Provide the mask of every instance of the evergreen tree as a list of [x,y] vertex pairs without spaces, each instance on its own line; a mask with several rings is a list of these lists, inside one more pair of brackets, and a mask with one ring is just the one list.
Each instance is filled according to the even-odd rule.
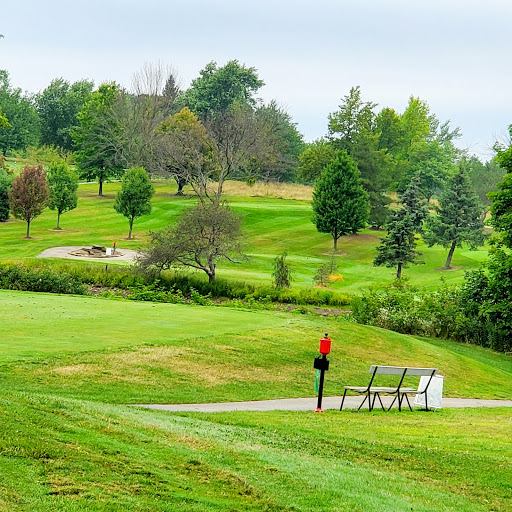
[[333,162],[326,167],[316,182],[314,188],[312,205],[314,213],[312,221],[316,226],[319,232],[332,234],[335,252],[337,249],[337,241],[341,236],[351,233],[356,233],[365,226],[369,213],[368,195],[362,188],[356,162],[343,150],[337,156]]
[[78,197],[77,193],[78,185],[78,178],[74,171],[70,170],[66,163],[62,162],[60,163],[55,163],[50,166],[47,178],[50,190],[49,208],[57,211],[58,216],[57,221],[56,230],[60,230],[60,217],[62,213],[77,208]]
[[421,191],[420,184],[420,179],[418,175],[415,175],[410,182],[406,189],[400,195],[400,199],[403,205],[411,219],[412,224],[414,228],[415,233],[422,232],[423,221],[427,218],[429,211],[427,202]]
[[463,243],[467,243],[472,249],[482,245],[484,241],[483,224],[481,217],[481,207],[476,196],[473,192],[462,164],[458,171],[449,181],[445,190],[441,196],[437,210],[437,215],[430,216],[427,220],[424,238],[429,246],[437,244],[450,249],[443,269],[451,269],[451,263],[455,247],[461,247]]
[[415,233],[416,227],[413,215],[409,214],[408,207],[405,206],[392,213],[390,220],[387,225],[387,235],[381,240],[381,245],[377,247],[378,253],[374,260],[374,266],[397,267],[396,279],[401,279],[402,269],[410,263],[414,263],[417,255],[415,251],[416,245]]

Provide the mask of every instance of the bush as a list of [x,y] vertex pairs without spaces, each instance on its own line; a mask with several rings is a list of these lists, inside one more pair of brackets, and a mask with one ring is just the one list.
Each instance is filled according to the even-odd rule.
[[509,331],[503,328],[499,321],[494,321],[491,315],[496,314],[499,304],[489,303],[489,280],[483,271],[466,273],[465,283],[458,287],[445,287],[433,292],[420,292],[407,286],[389,287],[384,289],[367,291],[352,300],[352,317],[359,323],[378,326],[401,333],[442,338],[476,344],[502,351],[512,350],[512,341]]
[[65,273],[56,272],[46,269],[41,271],[33,269],[20,265],[0,265],[0,288],[4,289],[28,291],[83,295],[87,292],[87,287],[83,285],[81,281],[75,277]]

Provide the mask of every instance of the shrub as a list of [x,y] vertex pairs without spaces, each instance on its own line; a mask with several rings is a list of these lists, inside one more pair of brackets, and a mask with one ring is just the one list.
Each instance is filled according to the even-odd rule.
[[47,269],[41,271],[32,269],[21,265],[0,265],[0,288],[4,289],[28,291],[84,295],[88,289],[80,280],[66,273],[55,272]]

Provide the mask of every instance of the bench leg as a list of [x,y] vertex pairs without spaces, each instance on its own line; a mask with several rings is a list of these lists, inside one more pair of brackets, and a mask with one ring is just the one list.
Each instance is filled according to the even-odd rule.
[[[380,394],[378,393],[374,394],[378,397],[382,410],[385,411],[385,409],[381,400]],[[374,400],[375,402],[375,399]]]
[[346,389],[345,389],[341,404],[340,409],[340,411],[342,411],[344,403],[345,398],[347,391]]
[[405,396],[407,403],[409,407],[410,411],[412,411],[412,408],[408,399],[408,397],[406,393],[401,396]]
[[368,398],[368,397],[366,394],[365,397],[363,401],[358,408],[357,411],[359,411],[364,404]]
[[397,399],[397,396],[395,396],[389,408],[388,407],[388,411],[391,409]]

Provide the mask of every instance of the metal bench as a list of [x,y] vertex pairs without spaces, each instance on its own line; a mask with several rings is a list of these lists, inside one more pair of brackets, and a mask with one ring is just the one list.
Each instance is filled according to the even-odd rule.
[[[365,395],[364,399],[357,409],[359,411],[367,400],[369,411],[373,410],[377,398],[383,411],[384,409],[380,394],[395,395],[395,396],[388,410],[389,411],[397,400],[400,412],[403,400],[405,399],[411,411],[412,409],[407,394],[425,394],[425,407],[428,411],[428,406],[427,393],[429,385],[438,369],[430,368],[404,367],[372,365],[369,370],[371,377],[369,384],[365,387],[357,386],[344,386],[344,393],[340,408],[340,412],[343,408],[347,391],[352,391],[356,393]],[[425,376],[430,377],[426,386],[421,392],[414,388],[402,386],[406,376]],[[376,375],[392,375],[401,376],[397,385],[393,387],[373,386]]]

